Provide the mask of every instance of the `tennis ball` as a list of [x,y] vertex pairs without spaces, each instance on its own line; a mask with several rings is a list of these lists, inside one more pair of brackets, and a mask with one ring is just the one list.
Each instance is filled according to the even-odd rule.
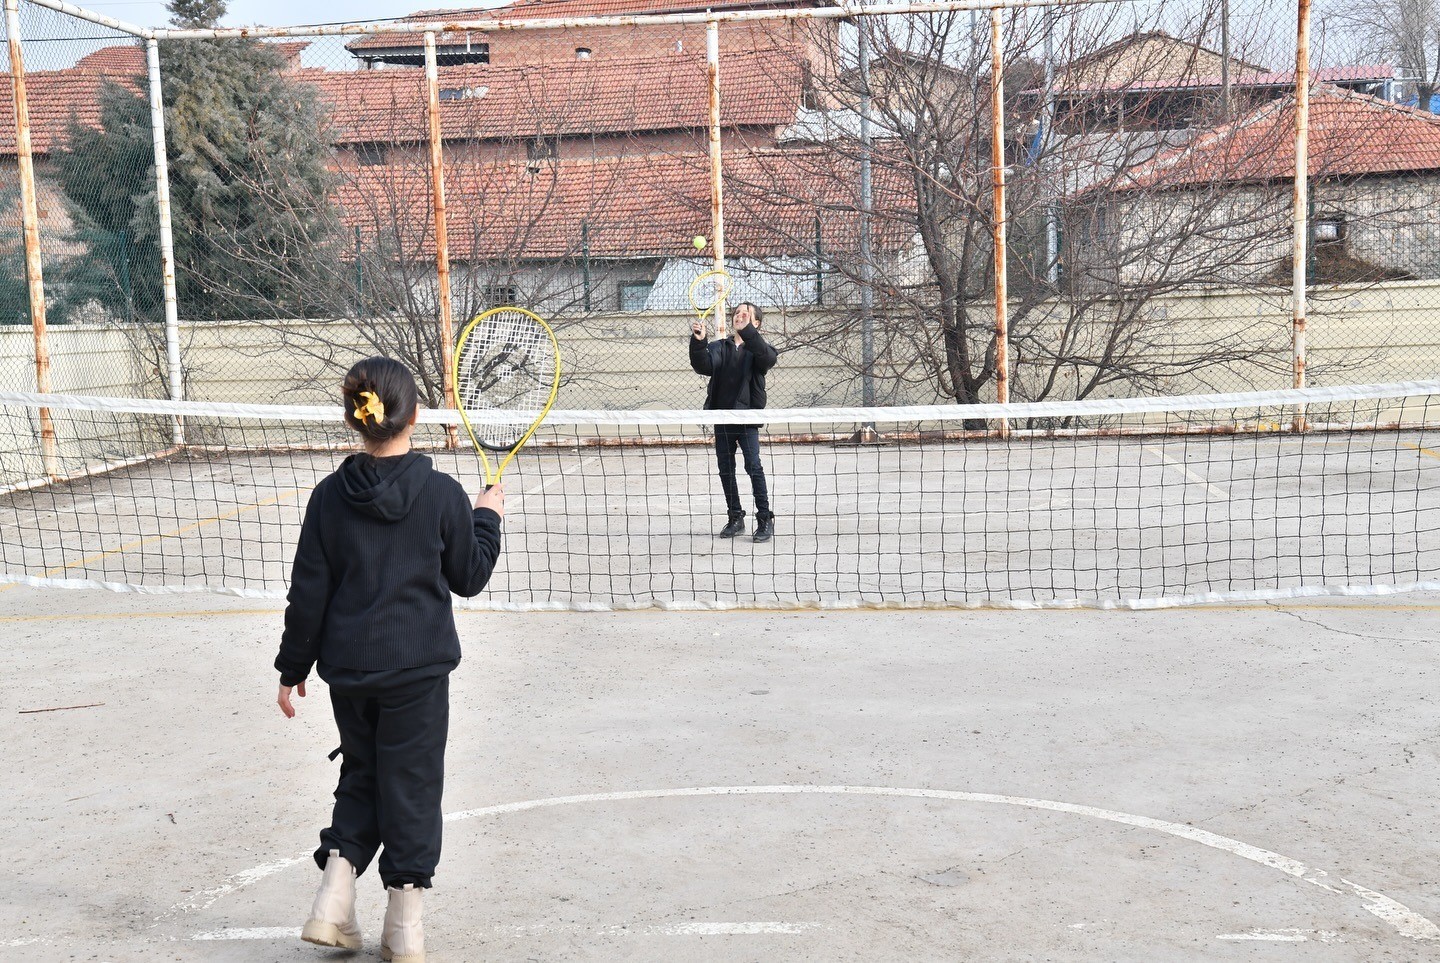
[[704,236],[698,235],[694,237],[692,242],[694,247],[698,250],[703,250],[707,245],[707,240]]

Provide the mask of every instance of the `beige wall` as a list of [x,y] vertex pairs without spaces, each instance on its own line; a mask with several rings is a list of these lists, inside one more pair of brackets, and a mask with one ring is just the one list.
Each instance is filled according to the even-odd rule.
[[[263,403],[323,403],[332,400],[341,373],[357,358],[376,352],[350,321],[275,324],[231,323],[184,325],[182,336],[189,399]],[[1330,384],[1428,379],[1440,372],[1440,280],[1337,288],[1313,297],[1309,330],[1311,383]],[[703,380],[689,369],[686,348],[690,315],[648,314],[599,317],[558,327],[567,374],[558,405],[569,408],[697,408],[703,400]],[[1273,297],[1225,291],[1154,298],[1146,307],[1165,334],[1156,340],[1178,357],[1216,340],[1246,338],[1257,348],[1252,357],[1233,366],[1173,378],[1163,383],[1161,394],[1289,388],[1289,300],[1278,290]],[[74,326],[50,328],[54,388],[62,392],[119,396],[163,397],[163,346],[146,334],[118,327]],[[819,347],[802,347],[805,331],[815,328],[816,318],[802,311],[783,316],[777,311],[767,315],[766,333],[785,352],[771,379],[771,407],[860,403],[860,385],[852,362],[856,346],[830,341]],[[34,391],[33,339],[27,326],[0,326],[0,383],[10,390]],[[893,389],[885,382],[880,397],[888,403],[927,403],[939,400],[924,386]],[[1014,375],[1018,397],[1025,397],[1039,372],[1023,359]],[[1063,387],[1052,395],[1058,400],[1072,396],[1073,388]],[[1094,395],[1105,398],[1127,392],[1110,388]]]

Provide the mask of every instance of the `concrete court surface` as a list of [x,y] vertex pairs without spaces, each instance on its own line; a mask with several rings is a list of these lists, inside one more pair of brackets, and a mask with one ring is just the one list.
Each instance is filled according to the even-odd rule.
[[[1086,611],[794,612],[458,615],[468,655],[454,679],[445,853],[426,911],[431,960],[1106,960],[1420,961],[1440,958],[1440,699],[1435,682],[1440,597],[1403,596],[1374,601],[1302,602],[1125,613]],[[274,706],[279,605],[200,595],[147,597],[16,588],[0,592],[0,736],[7,774],[0,789],[0,960],[376,961],[383,895],[373,870],[360,879],[366,949],[350,956],[296,940],[319,874],[307,855],[327,817],[337,741],[319,682],[288,723]]]

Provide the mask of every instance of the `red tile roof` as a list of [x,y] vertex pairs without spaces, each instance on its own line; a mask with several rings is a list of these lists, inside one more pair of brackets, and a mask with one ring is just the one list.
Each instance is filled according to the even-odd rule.
[[[1337,177],[1440,170],[1440,116],[1333,87],[1318,87],[1312,94],[1310,104],[1309,170],[1313,177]],[[1267,181],[1294,177],[1294,97],[1286,97],[1266,105],[1244,119],[1199,136],[1187,146],[1169,152],[1113,180],[1107,187],[1119,190],[1194,186],[1198,184]]]
[[138,43],[103,47],[80,58],[72,68],[81,71],[94,71],[108,73],[135,72],[146,73],[146,55],[144,46]]
[[[502,21],[610,17],[734,10],[829,6],[825,0],[517,0],[503,7],[421,10],[406,16],[402,20],[429,23],[453,23],[464,20],[498,20]],[[346,46],[353,51],[417,47],[423,42],[421,33],[366,36]],[[443,33],[436,38],[439,44],[462,42],[464,33]]]
[[[26,86],[33,152],[38,155],[48,154],[64,143],[69,124],[73,121],[85,125],[99,127],[101,113],[100,96],[105,83],[112,81],[140,93],[134,82],[138,77],[130,74],[103,75],[99,73],[79,71],[49,71],[26,74]],[[11,75],[0,75],[0,156],[14,156],[16,152],[13,89]]]
[[[674,56],[639,60],[577,61],[542,67],[496,67],[480,65],[440,68],[441,91],[465,92],[456,99],[441,99],[442,133],[448,139],[494,139],[550,134],[648,132],[705,127],[709,121],[705,64],[693,57]],[[315,86],[330,111],[333,137],[340,143],[422,141],[427,135],[423,71],[397,70],[334,72],[307,69],[299,76]],[[784,47],[726,57],[721,121],[728,127],[785,125],[795,122],[802,98],[802,65],[800,52]]]
[[[708,119],[704,64],[691,57],[674,56],[639,60],[576,61],[542,68],[471,66],[440,68],[441,90],[469,90],[470,96],[441,102],[442,130],[448,139],[514,138],[537,134],[650,132],[704,127]],[[427,135],[422,70],[336,71],[302,68],[293,76],[313,86],[331,113],[332,135],[338,143],[422,141]],[[142,93],[145,51],[129,45],[101,48],[67,70],[27,73],[33,145],[37,154],[47,154],[62,142],[70,120],[98,126],[100,90],[108,79]],[[726,57],[722,119],[727,127],[783,126],[795,122],[801,100],[802,66],[798,50],[778,47]],[[0,154],[13,156],[13,100],[7,74],[0,76]],[[277,44],[293,64],[306,44]]]
[[[1056,92],[1060,97],[1091,93],[1152,90],[1183,90],[1217,88],[1223,84],[1219,74],[1200,77],[1170,78],[1153,80],[1131,79],[1111,85],[1059,88]],[[1312,83],[1337,84],[1351,82],[1378,82],[1395,78],[1395,68],[1388,64],[1373,64],[1318,68],[1311,72]],[[1295,77],[1294,71],[1253,71],[1233,73],[1229,81],[1235,88],[1294,87]],[[1044,88],[1032,88],[1025,93],[1040,94]]]
[[[525,164],[450,165],[445,172],[451,257],[461,261],[578,259],[584,231],[591,258],[693,257],[692,236],[710,233],[709,160],[703,153]],[[816,209],[821,210],[826,250],[854,250],[859,236],[857,164],[823,150],[770,150],[729,154],[725,160],[727,253],[736,256],[801,256],[813,253]],[[347,171],[338,196],[347,226],[359,227],[368,244],[383,232],[386,242],[421,256],[432,255],[429,171],[420,163],[405,167],[364,167]],[[876,165],[874,185],[877,248],[895,250],[913,236],[914,206],[898,168]]]
[[[26,80],[33,149],[37,155],[47,155],[63,143],[71,120],[85,125],[98,126],[100,121],[100,94],[106,82],[114,82],[140,95],[147,91],[145,52],[143,47],[130,44],[120,44],[97,49],[78,60],[74,66],[63,70],[26,72]],[[15,151],[13,91],[9,74],[0,74],[0,156],[13,156]],[[298,67],[299,57],[310,42],[286,42],[273,44],[292,67]]]
[[[105,73],[138,72],[142,74],[146,72],[146,54],[142,44],[123,44],[101,48],[80,58],[72,69],[82,71],[96,71]],[[263,41],[278,52],[291,67],[298,67],[301,54],[311,45],[311,41]]]

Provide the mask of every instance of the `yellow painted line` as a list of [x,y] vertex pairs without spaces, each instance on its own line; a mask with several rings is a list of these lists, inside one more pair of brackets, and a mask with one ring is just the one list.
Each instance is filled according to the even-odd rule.
[[[209,517],[173,530],[132,540],[113,549],[93,554],[73,562],[46,570],[41,577],[48,578],[74,568],[84,566],[108,557],[128,552],[165,539],[174,537],[239,516],[243,514],[276,504],[299,493],[303,489],[291,489],[276,496],[256,503],[244,505],[232,511],[220,515]],[[0,592],[7,591],[16,587],[17,583],[0,587]]]
[[1407,442],[1401,442],[1402,446],[1419,452],[1435,459],[1440,460],[1440,452],[1411,443]]

